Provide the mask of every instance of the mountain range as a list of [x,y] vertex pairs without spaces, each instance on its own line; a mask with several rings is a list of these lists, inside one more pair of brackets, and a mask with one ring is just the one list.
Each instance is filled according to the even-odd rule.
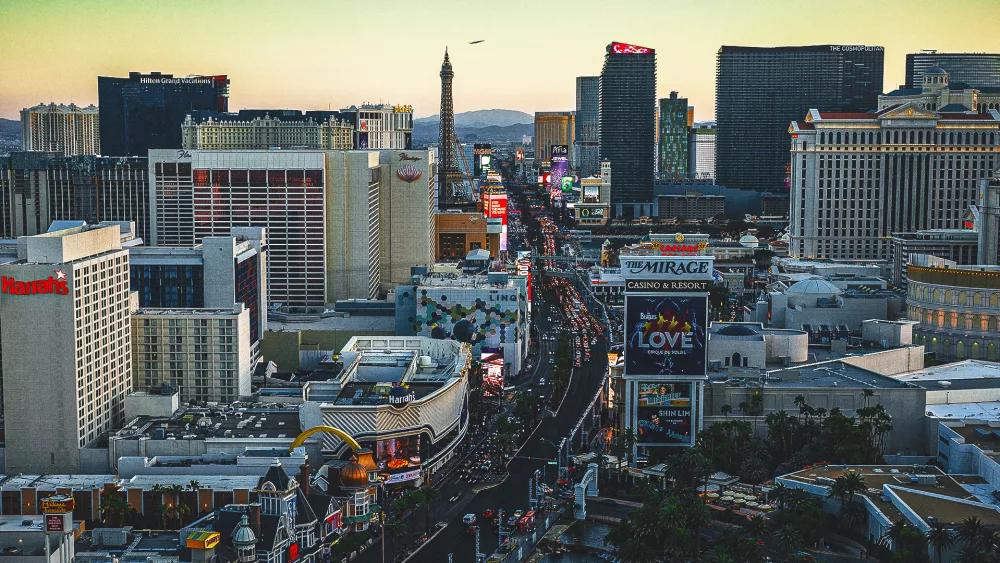
[[[533,124],[534,120],[532,115],[517,110],[492,109],[463,112],[455,114],[455,127],[483,128],[494,126],[503,127],[521,124]],[[436,114],[429,117],[414,120],[414,124],[436,124],[440,122],[440,116]]]

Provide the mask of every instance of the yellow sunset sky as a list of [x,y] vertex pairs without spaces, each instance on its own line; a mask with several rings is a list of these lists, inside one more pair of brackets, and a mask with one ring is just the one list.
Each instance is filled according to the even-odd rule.
[[429,0],[393,1],[293,0],[279,1],[233,0],[112,1],[108,0],[0,0],[0,117],[17,118],[19,109],[42,102],[97,104],[97,75],[124,76],[130,71],[159,71],[181,76],[192,74],[228,74],[231,80],[230,108],[335,109],[365,102],[411,104],[418,118],[438,113],[440,86],[438,71],[447,45],[455,68],[455,111],[502,108],[528,112],[575,109],[575,76],[599,74],[605,46],[613,40],[653,47],[657,53],[659,98],[676,89],[696,107],[696,121],[714,118],[715,57],[720,45],[868,44],[885,46],[885,90],[890,90],[903,81],[905,54],[923,49],[968,52],[1000,52],[1000,0],[798,0],[683,0],[469,1]]

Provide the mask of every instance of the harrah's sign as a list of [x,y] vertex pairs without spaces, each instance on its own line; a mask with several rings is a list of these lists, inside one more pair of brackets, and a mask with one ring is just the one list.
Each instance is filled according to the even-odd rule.
[[29,281],[20,281],[12,277],[7,276],[3,276],[0,280],[0,293],[11,295],[53,294],[65,295],[69,293],[69,288],[66,280],[51,276],[46,279]]
[[695,257],[661,256],[644,256],[640,257],[622,259],[622,273],[626,279],[674,279],[697,280],[712,280],[713,257],[693,256]]

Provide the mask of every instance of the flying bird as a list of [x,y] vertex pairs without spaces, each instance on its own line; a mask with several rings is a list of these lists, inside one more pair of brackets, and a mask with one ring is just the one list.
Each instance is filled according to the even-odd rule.
[[477,40],[469,42],[470,45],[481,43],[485,41],[486,40]]

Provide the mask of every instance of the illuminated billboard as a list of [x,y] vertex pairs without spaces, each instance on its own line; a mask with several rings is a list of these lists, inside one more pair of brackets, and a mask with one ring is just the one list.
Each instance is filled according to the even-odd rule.
[[668,445],[691,445],[694,410],[692,403],[692,391],[693,383],[661,381],[639,383],[634,407],[637,445],[647,446]]
[[653,49],[636,45],[617,42],[613,42],[610,47],[610,52],[613,54],[652,54],[656,51]]
[[595,184],[585,183],[582,187],[582,201],[588,203],[600,203],[600,184]]
[[376,464],[379,470],[392,472],[400,472],[419,469],[421,463],[420,448],[420,440],[418,435],[401,437],[376,441]]
[[508,201],[506,193],[487,193],[485,196],[484,214],[487,219],[501,219],[500,247],[499,250],[503,251],[507,250],[507,205]]
[[625,310],[626,337],[624,375],[629,376],[704,376],[706,372],[706,327],[708,300],[706,296],[664,295],[626,295]]
[[478,178],[484,173],[491,169],[492,148],[490,144],[474,144],[473,155],[473,166],[474,176]]
[[562,191],[562,178],[568,175],[569,170],[568,161],[568,145],[551,145],[550,149],[550,168],[548,182],[548,190],[552,193],[553,197]]
[[504,356],[502,351],[488,351],[484,350],[481,354],[480,361],[483,381],[482,386],[485,396],[496,396],[503,392],[504,380]]

